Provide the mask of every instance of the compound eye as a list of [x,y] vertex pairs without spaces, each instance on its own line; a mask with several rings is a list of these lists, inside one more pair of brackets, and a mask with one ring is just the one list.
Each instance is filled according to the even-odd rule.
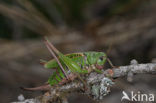
[[103,57],[98,58],[102,61],[103,59]]

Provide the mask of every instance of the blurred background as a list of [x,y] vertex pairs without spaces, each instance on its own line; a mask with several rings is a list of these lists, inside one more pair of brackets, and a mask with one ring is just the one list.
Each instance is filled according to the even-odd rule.
[[[44,84],[52,73],[52,70],[44,69],[42,65],[39,62],[40,59],[50,60],[52,57],[43,43],[43,37],[47,35],[50,40],[63,54],[75,52],[94,51],[100,51],[107,52],[109,57],[115,66],[128,65],[132,59],[136,59],[140,63],[156,62],[156,0],[28,0],[0,0],[0,103],[7,103],[13,101],[17,101],[17,96],[22,93],[27,98],[32,98],[41,95],[41,92],[29,92],[23,91],[18,87],[35,87]],[[103,102],[108,103],[121,103],[122,90],[131,91],[140,91],[143,93],[156,93],[156,75],[141,75],[136,75],[132,83],[126,82],[126,77],[122,78],[116,79],[116,84],[113,86],[111,94],[107,95]],[[77,103],[92,103],[96,102],[79,94],[75,94],[75,96],[69,98],[70,103],[74,101]]]

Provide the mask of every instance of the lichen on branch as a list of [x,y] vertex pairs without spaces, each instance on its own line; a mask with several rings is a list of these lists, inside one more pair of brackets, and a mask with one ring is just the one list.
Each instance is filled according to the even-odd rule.
[[[59,102],[57,101],[63,102],[63,100],[66,100],[65,94],[67,94],[66,97],[69,93],[74,92],[76,92],[83,93],[89,96],[93,99],[102,99],[104,98],[100,96],[102,95],[97,94],[96,90],[95,88],[93,93],[93,87],[99,88],[95,86],[99,85],[106,85],[108,82],[109,81],[110,83],[107,89],[108,91],[109,92],[110,92],[110,87],[114,84],[110,82],[112,81],[107,80],[106,84],[101,84],[102,82],[102,80],[109,78],[113,79],[118,78],[125,76],[127,76],[127,80],[130,82],[132,82],[133,78],[134,75],[137,74],[145,73],[148,74],[155,74],[156,72],[156,63],[150,63],[142,64],[138,64],[136,60],[132,60],[130,65],[125,66],[121,66],[115,67],[112,69],[108,69],[104,71],[100,74],[94,72],[89,74],[90,75],[86,76],[86,79],[85,79],[87,83],[87,89],[84,89],[84,84],[80,81],[76,80],[70,83],[65,84],[65,85],[54,87],[52,87],[50,91],[39,97],[33,99],[36,101],[41,101],[39,102],[44,103],[48,101],[52,101]],[[13,102],[16,103],[25,103],[24,101],[22,102]],[[104,94],[104,95],[108,94],[108,93]],[[33,102],[31,103],[35,103],[37,102]],[[102,89],[97,90],[99,91]],[[102,92],[98,92],[100,93]],[[93,94],[94,93],[96,94]],[[97,97],[98,96],[100,97]]]

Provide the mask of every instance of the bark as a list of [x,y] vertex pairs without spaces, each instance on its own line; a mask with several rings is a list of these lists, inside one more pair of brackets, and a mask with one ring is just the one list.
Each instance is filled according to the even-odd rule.
[[[127,76],[127,80],[130,82],[132,82],[134,74],[140,74],[144,73],[151,74],[155,74],[156,72],[156,63],[139,64],[138,64],[136,60],[132,60],[130,65],[124,66],[114,67],[113,69],[109,69],[105,70],[102,74],[98,74],[94,72],[88,75],[86,79],[87,83],[89,86],[93,85],[98,82],[102,80],[102,79],[106,77],[114,78],[120,78],[124,76]],[[48,92],[43,95],[42,96],[31,99],[27,99],[23,101],[19,102],[12,102],[15,103],[29,103],[26,101],[31,101],[31,103],[44,103],[48,101],[54,100],[59,100],[55,98],[58,96],[61,96],[61,93],[79,92],[82,92],[83,88],[84,88],[83,83],[75,81],[72,82],[62,86],[58,87],[51,88],[50,92],[48,94]],[[88,91],[86,90],[84,90],[83,93],[85,93],[87,96]],[[62,99],[65,100],[67,99]],[[56,102],[58,101],[54,101]]]

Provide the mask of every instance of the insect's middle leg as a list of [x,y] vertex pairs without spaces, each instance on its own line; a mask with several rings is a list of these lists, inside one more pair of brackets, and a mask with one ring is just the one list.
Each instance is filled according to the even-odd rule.
[[67,78],[63,78],[62,81],[59,82],[60,85],[62,85],[66,83],[70,82],[77,78],[77,74],[76,76],[74,73],[70,73],[68,76],[68,80]]
[[63,78],[62,81],[59,82],[60,85],[62,85],[66,83],[70,82],[76,79],[77,77],[81,82],[82,80],[82,82],[84,85],[84,90],[87,90],[87,85],[86,81],[82,79],[80,75],[77,73],[70,73],[68,76],[68,80],[67,78]]
[[78,79],[82,82],[84,86],[83,90],[85,91],[88,90],[87,86],[87,82],[83,79],[81,77],[77,72]]

